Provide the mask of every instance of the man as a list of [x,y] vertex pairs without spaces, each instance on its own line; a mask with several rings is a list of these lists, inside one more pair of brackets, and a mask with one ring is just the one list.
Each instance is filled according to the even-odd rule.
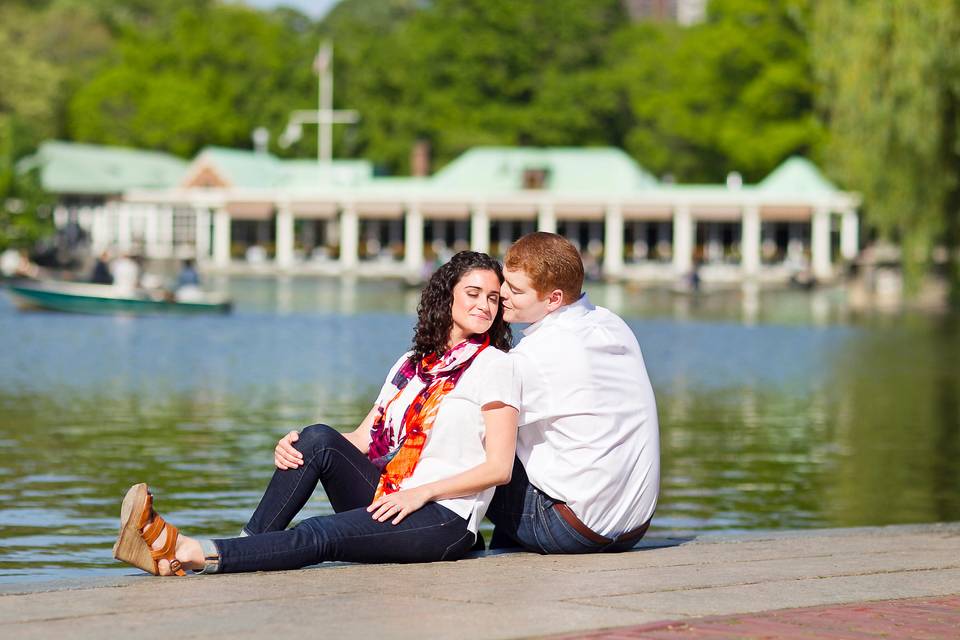
[[140,267],[129,254],[123,253],[111,263],[111,269],[113,280],[113,285],[121,294],[132,294],[139,288],[140,272]]
[[531,323],[513,351],[522,388],[516,462],[510,484],[498,488],[487,515],[496,524],[491,548],[517,545],[541,553],[581,553],[628,550],[644,535],[655,508],[659,491],[659,436],[655,400],[638,343],[629,327],[610,310],[592,305],[581,291],[584,271],[580,254],[569,241],[555,234],[536,232],[523,237],[507,251],[501,298],[507,322]]
[[94,284],[111,285],[114,280],[109,267],[110,257],[109,252],[105,250],[97,258],[91,275],[90,282]]

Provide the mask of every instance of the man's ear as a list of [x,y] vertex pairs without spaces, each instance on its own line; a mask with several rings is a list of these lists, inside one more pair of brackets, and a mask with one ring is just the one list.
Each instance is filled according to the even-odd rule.
[[563,292],[559,289],[555,289],[548,294],[547,299],[547,307],[549,313],[563,306],[565,302]]

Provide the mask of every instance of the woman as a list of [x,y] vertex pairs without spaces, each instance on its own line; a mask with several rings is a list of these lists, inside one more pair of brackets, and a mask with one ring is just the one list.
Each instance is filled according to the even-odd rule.
[[[285,436],[274,451],[277,469],[257,509],[239,538],[208,540],[186,537],[152,510],[152,499],[145,484],[134,485],[127,493],[121,511],[121,530],[113,556],[157,575],[183,574],[186,569],[208,573],[292,569],[329,560],[360,562],[422,562],[458,559],[471,549],[495,486],[509,481],[513,465],[517,425],[518,389],[508,351],[511,337],[498,300],[503,277],[500,265],[484,253],[460,252],[433,274],[422,293],[412,351],[403,355],[391,369],[373,408],[355,431],[345,435],[321,424]],[[322,483],[336,514],[308,518],[289,530],[288,524],[309,499],[318,481]]]

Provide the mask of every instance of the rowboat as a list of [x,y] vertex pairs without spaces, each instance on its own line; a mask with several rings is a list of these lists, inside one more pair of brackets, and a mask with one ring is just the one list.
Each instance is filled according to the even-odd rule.
[[90,314],[110,314],[133,315],[174,313],[179,314],[218,313],[230,313],[232,306],[231,301],[225,297],[206,293],[196,298],[192,295],[189,300],[178,300],[167,292],[125,291],[109,285],[37,280],[33,281],[21,280],[8,284],[8,291],[15,304],[23,310],[37,309]]

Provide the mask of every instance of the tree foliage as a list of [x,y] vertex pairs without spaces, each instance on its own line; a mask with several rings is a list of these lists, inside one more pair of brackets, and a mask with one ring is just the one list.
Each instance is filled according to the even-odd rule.
[[[730,169],[759,178],[790,153],[813,151],[822,137],[812,106],[812,85],[805,31],[807,24],[804,0],[711,0],[708,23],[687,29],[668,24],[631,24],[620,0],[491,1],[487,0],[343,0],[319,24],[292,10],[260,11],[216,0],[44,0],[6,3],[0,23],[0,87],[0,191],[12,180],[13,161],[46,137],[166,150],[187,157],[209,144],[249,148],[252,129],[264,125],[277,137],[292,111],[316,105],[316,77],[309,67],[321,38],[335,42],[336,106],[359,110],[359,125],[335,128],[335,152],[340,156],[364,156],[389,172],[407,172],[411,148],[420,139],[431,142],[436,168],[475,145],[612,145],[627,149],[644,167],[685,180],[721,180]],[[316,153],[315,136],[305,137],[285,154],[311,157]]]
[[0,250],[8,245],[28,246],[50,228],[49,217],[44,215],[47,200],[40,191],[35,175],[18,175],[15,169],[17,159],[33,150],[42,139],[60,136],[63,132],[65,97],[78,83],[83,73],[109,48],[109,35],[99,22],[95,13],[78,1],[62,0],[45,4],[42,11],[26,3],[11,3],[0,6]]
[[[438,0],[429,3],[394,2],[390,11],[377,16],[383,29],[374,28],[376,35],[363,34],[360,20],[347,20],[344,14],[358,15],[369,4],[358,0],[345,0],[330,16],[330,33],[346,54],[339,58],[337,83],[344,101],[361,112],[358,148],[377,162],[396,170],[405,170],[412,145],[418,139],[430,140],[438,164],[445,163],[466,149],[481,144],[616,144],[622,131],[608,129],[601,115],[605,107],[597,94],[609,38],[627,22],[619,0],[534,2],[484,2],[477,0]],[[387,25],[387,14],[400,18]]]
[[915,285],[930,261],[934,244],[942,240],[948,247],[955,299],[960,291],[955,252],[960,246],[960,78],[960,6],[953,0],[839,0],[818,5],[815,34],[816,70],[823,88],[822,102],[830,133],[827,157],[835,172],[863,193],[871,221],[884,235],[901,241],[909,285]]
[[715,180],[735,169],[751,180],[760,179],[788,155],[815,153],[823,135],[813,109],[814,93],[807,42],[805,5],[787,0],[712,0],[706,23],[690,27],[638,25],[622,34],[618,44],[629,63],[623,66],[624,80],[634,121],[624,143],[628,150],[657,173],[670,172],[684,180]]
[[181,7],[148,30],[122,27],[114,52],[92,79],[78,90],[69,103],[70,134],[73,139],[160,149],[187,156],[210,144],[249,147],[251,131],[258,126],[281,127],[297,98],[310,90],[311,78],[308,65],[311,41],[302,34],[292,33],[285,14],[265,14],[245,7],[196,2]]

